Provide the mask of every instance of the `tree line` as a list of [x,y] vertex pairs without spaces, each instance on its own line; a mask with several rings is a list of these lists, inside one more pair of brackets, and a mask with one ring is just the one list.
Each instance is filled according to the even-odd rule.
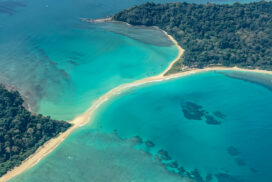
[[17,91],[7,91],[4,87],[0,85],[0,177],[4,174],[9,170],[18,165],[29,156],[34,153],[37,149],[47,141],[68,129],[72,125],[64,121],[58,121],[50,119],[50,117],[45,117],[39,114],[39,115],[31,113],[23,107],[23,99]]
[[185,52],[181,60],[175,64],[171,71],[172,72],[182,71],[182,66],[187,66],[191,68],[201,68],[213,65],[231,66],[235,66],[247,68],[256,68],[272,70],[272,2],[261,1],[252,3],[244,4],[237,3],[230,5],[223,5],[207,3],[208,4],[177,3],[159,4],[151,3],[147,3],[124,10],[112,16],[114,20],[123,21],[133,25],[157,26],[172,35],[185,50]]

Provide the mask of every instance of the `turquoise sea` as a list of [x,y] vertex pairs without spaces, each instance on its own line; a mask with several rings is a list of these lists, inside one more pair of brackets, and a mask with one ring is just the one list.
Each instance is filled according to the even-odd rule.
[[[135,181],[195,181],[212,177],[212,181],[271,181],[272,177],[269,173],[271,169],[271,129],[270,114],[272,99],[269,77],[262,75],[248,75],[257,79],[248,80],[235,73],[205,73],[134,88],[114,98],[101,107],[94,118],[95,125],[87,125],[77,130],[52,153],[31,169],[11,180],[15,182],[54,181],[58,182],[65,181],[93,181],[97,182],[112,181],[120,182]],[[142,27],[129,27],[123,24],[110,23],[104,24],[93,24],[82,22],[79,18],[98,18],[105,17],[133,5],[145,2],[145,0],[118,0],[114,1],[104,0],[65,0],[54,1],[50,0],[0,0],[0,82],[18,89],[32,111],[50,116],[55,119],[70,120],[87,109],[97,98],[118,85],[161,73],[177,55],[177,49],[161,31]],[[231,3],[236,1],[209,1],[219,3]],[[208,1],[193,0],[189,2],[204,3]],[[160,0],[155,2],[174,2],[172,1]],[[185,118],[193,114],[195,118]]]
[[[80,20],[81,17],[87,17],[94,18],[103,16],[99,10],[95,16],[91,14],[94,10],[103,8],[104,4],[86,1],[74,3],[65,1],[26,1],[23,7],[15,8],[15,12],[11,15],[0,13],[1,18],[6,21],[1,21],[1,27],[0,34],[5,36],[0,37],[0,67],[1,72],[0,76],[5,83],[11,84],[20,90],[30,104],[33,111],[52,116],[57,119],[71,120],[76,116],[84,112],[91,104],[96,99],[101,95],[120,84],[129,82],[162,72],[167,66],[177,55],[177,50],[166,37],[160,31],[140,29],[142,36],[137,39],[159,39],[152,44],[148,44],[125,36],[125,32],[118,31],[116,26],[129,32],[133,29],[122,25],[109,24],[106,26],[87,23]],[[86,6],[94,7],[85,10]],[[10,3],[16,4],[13,0]],[[144,33],[149,32],[148,36]]]
[[[226,76],[223,74],[236,75],[236,73],[226,72],[224,74],[212,72],[208,72],[164,82],[149,84],[141,87],[132,89],[116,97],[102,107],[97,114],[95,120],[95,125],[89,126],[104,133],[114,133],[126,141],[136,136],[143,141],[138,143],[133,147],[151,154],[155,158],[162,155],[162,150],[167,153],[169,158],[162,161],[166,168],[179,172],[179,168],[182,167],[188,172],[192,172],[196,169],[205,180],[210,173],[213,177],[213,181],[244,181],[248,182],[259,181],[271,181],[272,177],[270,172],[272,168],[272,159],[271,155],[272,149],[272,123],[271,119],[272,97],[271,87],[272,83],[272,77],[269,75],[270,85],[270,89],[262,85],[238,79],[234,79]],[[204,113],[202,117],[197,118],[201,109]],[[258,75],[250,74],[246,76],[260,76]],[[190,115],[185,111],[190,111]],[[196,105],[202,108],[196,108]],[[187,174],[184,171],[182,175]],[[268,78],[266,75],[261,76]]]
[[[114,181],[118,182],[135,181],[202,181],[229,182],[254,182],[258,181],[269,182],[272,178],[270,171],[272,167],[272,143],[271,139],[272,135],[271,109],[272,107],[271,76],[256,74],[225,71],[226,72],[207,72],[161,82],[151,83],[130,89],[111,99],[98,110],[93,120],[94,124],[87,125],[74,132],[60,147],[34,167],[11,181],[24,181],[28,182],[41,181]],[[242,76],[257,78],[250,81],[244,81]],[[191,115],[185,114],[188,110]],[[264,81],[259,83],[261,77]]]

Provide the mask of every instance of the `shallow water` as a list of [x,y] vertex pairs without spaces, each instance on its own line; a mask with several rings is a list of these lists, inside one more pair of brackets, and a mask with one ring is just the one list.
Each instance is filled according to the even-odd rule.
[[174,181],[189,182],[190,180],[169,172],[156,160],[152,160],[151,156],[142,151],[136,150],[132,147],[136,144],[134,140],[123,140],[113,133],[107,134],[95,130],[81,129],[70,137],[55,151],[48,157],[33,168],[12,180],[11,181],[29,182],[33,181],[55,181],[53,182],[70,181],[84,182],[88,181],[103,182],[107,181],[118,182],[122,182],[133,181],[137,182],[146,181],[163,181],[161,182]]
[[[56,119],[70,120],[90,106],[93,101],[107,91],[118,85],[162,72],[177,54],[177,50],[166,37],[159,31],[143,28],[136,29],[119,24],[92,24],[81,22],[79,18],[98,18],[107,16],[133,5],[145,2],[144,0],[138,1],[127,1],[123,0],[113,1],[106,0],[102,1],[91,0],[67,1],[40,0],[36,1],[24,0],[1,0],[0,5],[0,83],[8,84],[19,90],[33,111],[51,116]],[[191,1],[195,2],[206,2],[204,1]],[[225,1],[228,3],[233,1]]]
[[[177,50],[161,31],[155,30],[149,30],[147,35],[144,28],[138,28],[138,34],[142,35],[141,39],[149,40],[155,44],[149,44],[139,41],[133,37],[131,38],[121,35],[134,29],[131,27],[126,27],[121,24],[109,24],[104,29],[102,25],[83,22],[78,18],[81,16],[94,17],[90,15],[87,16],[84,11],[76,16],[71,17],[73,13],[67,8],[72,8],[72,4],[59,2],[55,3],[49,1],[38,4],[35,2],[26,2],[25,7],[20,8],[20,12],[12,16],[2,15],[2,18],[9,19],[9,22],[4,22],[4,27],[0,33],[6,36],[1,37],[0,50],[1,77],[3,82],[13,85],[20,90],[31,107],[33,111],[48,115],[56,119],[70,120],[85,111],[91,104],[96,99],[104,93],[120,84],[130,82],[151,75],[160,74],[177,55]],[[39,9],[42,12],[36,17],[30,17],[31,15],[36,14]],[[164,44],[157,45],[154,36]],[[117,29],[124,29],[123,33],[114,31],[110,30]],[[64,12],[57,12],[55,8],[62,8]],[[88,2],[82,3],[78,3],[81,8]],[[31,24],[25,23],[26,17]],[[65,12],[69,15],[65,17]]]
[[[46,158],[36,166],[11,181],[75,181],[158,181],[198,181],[192,176],[200,173],[200,178],[208,180],[207,176],[211,176],[214,182],[234,182],[238,181],[251,182],[260,181],[267,182],[271,181],[272,157],[271,159],[272,145],[271,137],[272,133],[271,111],[272,105],[272,92],[262,85],[237,79],[229,78],[223,74],[234,72],[207,72],[177,79],[149,84],[128,90],[105,103],[97,112],[94,118],[94,124],[88,125],[74,132],[68,139]],[[193,113],[203,113],[200,120],[189,118],[182,109],[186,109]],[[212,124],[207,121],[205,116],[210,116],[220,123]],[[196,168],[198,173],[194,172]]]
[[[49,0],[40,0],[34,1],[26,0],[10,1],[0,0],[0,82],[13,86],[21,92],[33,111],[51,116],[56,119],[70,120],[87,109],[94,100],[116,86],[136,80],[162,72],[177,55],[177,48],[172,45],[160,31],[149,29],[128,27],[121,24],[91,24],[80,21],[80,18],[99,18],[107,16],[133,5],[145,2],[145,0],[117,0],[113,1],[105,0],[101,1],[93,0],[61,0],[57,1]],[[132,133],[137,134],[138,130],[131,124],[131,129],[118,128],[117,133],[112,133],[120,123],[114,127],[107,124],[110,116],[101,119],[101,125],[97,124],[97,128],[90,126],[83,127],[74,133],[50,155],[34,167],[11,181],[57,181],[145,181],[189,181],[189,179],[170,172],[161,163],[159,159],[155,159],[147,152],[143,152],[143,146],[137,144],[137,138],[126,139]],[[165,97],[164,104],[170,107],[164,112],[152,116],[148,109],[142,108],[142,112],[152,119],[162,120],[167,118],[175,120],[176,116],[171,114],[177,112],[177,108],[170,105]],[[175,145],[166,138],[165,142],[146,136],[142,133],[138,133],[144,138],[153,141],[156,146],[163,148],[163,143],[169,144],[169,148],[165,147],[173,159],[180,160],[180,156],[174,153]],[[181,163],[188,169],[196,167],[204,176],[209,169],[217,171],[216,164],[207,169],[201,161],[200,166],[194,166],[195,159],[188,157]],[[204,90],[202,93],[197,94],[193,97],[208,98],[211,93]],[[180,90],[174,87],[160,94],[168,95],[170,99],[172,93],[176,93],[175,89]],[[123,108],[121,113],[127,109],[137,108],[137,104],[131,104]],[[228,158],[226,163],[227,169],[234,163],[232,158]],[[258,172],[263,168],[254,163],[253,167]],[[230,3],[234,1],[213,1],[217,3]],[[117,113],[113,117],[125,119]],[[112,113],[112,105],[106,113]],[[190,1],[203,3],[207,1]],[[199,87],[191,87],[192,91]],[[157,2],[172,2],[162,0]],[[147,98],[153,98],[151,93]],[[170,126],[169,131],[174,133]],[[153,155],[156,151],[150,150]],[[146,132],[151,130],[147,127]],[[262,103],[259,99],[255,101]],[[204,150],[203,155],[208,152]],[[195,155],[200,152],[195,151]],[[242,149],[238,148],[241,153]]]
[[[177,161],[178,166],[182,166],[188,171],[198,170],[204,179],[208,174],[212,174],[215,181],[245,181],[249,182],[254,181],[262,181],[267,182],[271,181],[272,177],[270,172],[272,168],[272,159],[271,155],[272,149],[272,123],[271,119],[272,97],[272,93],[268,88],[258,84],[237,79],[230,78],[220,73],[208,72],[165,82],[151,84],[138,88],[132,89],[118,96],[110,101],[101,108],[95,118],[96,123],[92,127],[97,128],[101,131],[107,133],[116,132],[121,138],[126,139],[136,135],[142,138],[144,142],[151,141],[152,145],[148,144],[139,144],[136,148],[150,153],[156,156],[161,149],[167,151],[172,160]],[[185,114],[184,109],[199,114],[198,107],[193,107],[187,106],[188,102],[201,107],[203,115],[198,119],[189,117]],[[212,123],[208,122],[205,116],[210,116],[219,123]],[[256,76],[260,77],[260,74],[253,74],[247,73],[247,76]],[[224,72],[230,74],[238,74],[235,72]]]

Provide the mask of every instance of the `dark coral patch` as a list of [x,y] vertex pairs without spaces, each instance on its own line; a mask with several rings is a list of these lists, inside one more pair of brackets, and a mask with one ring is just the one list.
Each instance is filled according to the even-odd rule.
[[227,148],[227,153],[228,151],[229,155],[233,156],[237,156],[241,154],[240,153],[234,146],[231,146]]
[[174,161],[170,163],[166,166],[173,168],[177,168],[176,169],[178,168],[178,164],[177,161]]
[[148,141],[145,142],[145,145],[148,147],[154,147],[155,145],[153,142],[148,140]]
[[235,160],[237,164],[237,165],[241,166],[245,166],[246,165],[244,160],[240,158],[239,158],[235,159]]
[[135,136],[135,138],[136,138],[138,143],[143,143],[143,141],[141,137],[139,136]]
[[240,182],[240,180],[235,177],[225,173],[219,173],[215,175],[217,179],[218,182]]
[[143,139],[139,136],[135,136],[131,138],[135,141],[136,144],[142,144],[143,143]]
[[213,115],[221,119],[223,119],[227,116],[226,115],[219,111],[215,111],[214,113],[213,111]]
[[72,60],[68,60],[69,63],[75,66],[79,65],[78,64],[78,63]]
[[190,120],[202,120],[203,115],[204,117],[205,111],[201,108],[203,107],[192,102],[186,102],[186,103],[181,105],[184,116],[185,117]]
[[183,168],[182,166],[178,168],[179,173],[178,171],[178,173],[183,176],[186,172],[186,169],[185,171],[184,166]]
[[57,63],[50,60],[49,59],[49,63],[54,66],[58,65],[57,64]]
[[207,174],[206,178],[206,182],[211,182],[213,179],[213,177],[211,173]]
[[167,151],[161,149],[161,150],[158,151],[158,153],[161,159],[164,160],[171,160],[171,158],[168,153]]
[[194,180],[197,182],[205,182],[203,178],[201,176],[198,170],[196,168],[195,170],[191,172],[191,176],[192,175]]
[[257,173],[257,170],[254,168],[250,168],[250,171],[253,173]]
[[218,125],[222,123],[218,121],[212,116],[208,115],[204,116],[206,117],[206,123],[212,125]]

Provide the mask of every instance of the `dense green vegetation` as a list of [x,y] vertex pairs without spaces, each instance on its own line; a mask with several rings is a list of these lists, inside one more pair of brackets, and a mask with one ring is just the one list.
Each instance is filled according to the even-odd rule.
[[179,43],[181,47],[186,50],[181,60],[175,64],[171,72],[177,72],[182,70],[183,65],[193,68],[201,68],[212,65],[237,66],[247,68],[256,68],[272,70],[272,2],[261,1],[247,4],[242,4],[236,3],[232,5],[206,4],[173,3],[167,4],[162,4],[148,3],[125,10],[113,16],[113,20],[123,21],[135,25],[157,26],[172,35]]
[[62,121],[56,121],[49,118],[51,117],[44,117],[41,115],[32,114],[23,107],[23,101],[21,97],[18,92],[12,92],[8,91],[1,86],[0,87],[0,177],[10,169],[19,164],[30,155],[35,152],[35,150],[47,141],[61,132],[63,132],[70,127],[69,123]]

